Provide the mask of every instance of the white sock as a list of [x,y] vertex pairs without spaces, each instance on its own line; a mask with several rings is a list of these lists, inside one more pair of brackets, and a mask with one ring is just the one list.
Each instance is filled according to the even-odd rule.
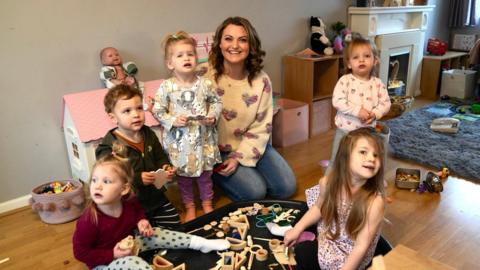
[[230,244],[227,240],[223,239],[214,239],[212,240],[203,238],[198,236],[192,235],[189,247],[190,249],[199,250],[204,253],[207,253],[214,250],[225,250],[229,248]]
[[266,225],[271,234],[278,236],[284,236],[285,232],[290,229],[293,227],[291,225],[285,226],[279,226],[279,225],[275,223],[270,222],[266,224]]

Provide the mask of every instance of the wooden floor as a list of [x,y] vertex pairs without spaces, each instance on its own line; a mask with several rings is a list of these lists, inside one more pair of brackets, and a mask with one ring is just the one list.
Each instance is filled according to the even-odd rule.
[[[441,194],[419,193],[396,189],[393,181],[396,167],[421,168],[423,176],[429,169],[404,161],[388,158],[386,174],[389,186],[388,192],[394,201],[387,206],[386,218],[390,221],[390,225],[385,222],[383,234],[393,245],[402,244],[425,255],[458,269],[480,269],[480,256],[476,255],[480,250],[480,186],[471,182],[451,177],[444,182],[444,190]],[[71,239],[75,222],[59,225],[50,225],[42,223],[37,216],[27,208],[0,216],[0,260],[9,257],[9,261],[0,264],[0,269],[86,269],[83,265],[74,259],[72,253]],[[292,199],[305,200],[304,189],[315,184],[322,175],[322,168],[317,164],[319,160],[328,159],[330,155],[330,145],[334,134],[333,130],[315,137],[307,142],[278,150],[289,163],[296,174],[298,185],[297,192]],[[168,193],[174,203],[180,207],[177,190],[173,186]],[[217,206],[223,205],[229,202],[227,198],[218,194]],[[423,103],[416,101],[416,106]]]

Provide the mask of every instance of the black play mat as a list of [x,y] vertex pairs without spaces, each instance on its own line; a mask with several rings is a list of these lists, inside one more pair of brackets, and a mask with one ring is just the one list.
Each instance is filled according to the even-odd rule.
[[[235,211],[239,208],[251,206],[255,203],[259,203],[267,207],[276,204],[280,205],[283,209],[299,209],[300,213],[294,223],[298,221],[308,209],[306,202],[287,200],[258,200],[256,201],[251,201],[235,202],[219,208],[208,214],[201,216],[190,222],[183,224],[179,231],[187,232],[204,226],[212,221],[220,222],[222,218],[230,213]],[[186,269],[191,270],[200,270],[209,269],[215,266],[220,257],[214,251],[206,254],[197,251],[185,249],[176,249],[178,250],[169,249],[167,253],[164,257],[176,266],[182,263],[186,263]],[[248,216],[250,227],[248,234],[253,237],[268,238],[276,238],[282,241],[282,237],[273,236],[266,228],[257,228],[255,224],[255,216]],[[269,251],[268,260],[261,262],[254,259],[251,269],[268,269],[268,265],[272,263],[276,263],[275,259],[270,252],[267,241],[253,239],[253,243],[261,245],[265,249]],[[147,262],[151,262],[157,250],[144,252],[140,256],[144,258]],[[205,236],[212,233],[212,230],[207,232],[201,230],[191,233],[200,236]],[[279,265],[273,269],[282,269]],[[214,239],[217,237],[213,236],[208,239]],[[247,266],[248,261],[243,265]]]

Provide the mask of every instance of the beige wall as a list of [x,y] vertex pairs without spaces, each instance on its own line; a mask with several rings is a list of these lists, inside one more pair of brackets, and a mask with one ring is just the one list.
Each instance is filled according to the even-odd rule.
[[[449,1],[439,0],[429,0],[428,3],[430,5],[434,5],[436,6],[430,17],[428,30],[426,31],[425,42],[428,42],[428,38],[438,38],[442,40],[449,41],[450,30],[448,26],[448,17]],[[425,44],[425,52],[427,47]]]
[[[1,0],[0,5],[0,88],[2,95],[0,106],[2,110],[0,140],[0,204],[29,193],[33,187],[51,179],[63,179],[71,177],[61,123],[61,102],[63,94],[99,88],[98,72],[100,65],[98,57],[99,49],[108,45],[118,47],[125,60],[135,61],[140,69],[139,79],[144,80],[158,79],[166,76],[159,44],[164,34],[182,29],[189,32],[211,32],[227,16],[243,16],[249,19],[258,31],[267,54],[264,68],[271,77],[276,91],[281,91],[282,73],[282,56],[302,49],[308,45],[309,16],[321,16],[328,25],[337,21],[346,22],[346,8],[350,1],[306,0],[252,0],[236,1],[230,0],[186,1],[160,0],[71,0],[67,1],[53,0]],[[427,35],[447,38],[449,31],[440,20],[446,12],[447,4],[434,0],[429,4],[437,4]]]
[[313,15],[322,17],[329,24],[338,20],[345,21],[347,1],[309,0],[246,0],[242,1],[220,0],[199,1],[109,0],[1,0],[0,5],[0,87],[2,94],[0,105],[2,111],[0,141],[0,203],[28,194],[34,186],[51,179],[64,179],[70,177],[69,167],[61,123],[61,102],[63,94],[99,88],[98,70],[100,66],[98,57],[99,49],[108,45],[118,47],[125,60],[135,61],[140,69],[139,79],[148,80],[160,78],[165,76],[159,42],[166,33],[182,29],[191,32],[212,32],[225,17],[236,15],[247,17],[257,29],[267,52],[265,68],[271,77],[276,91],[281,89],[281,56],[303,49],[307,44],[309,30],[308,18]]

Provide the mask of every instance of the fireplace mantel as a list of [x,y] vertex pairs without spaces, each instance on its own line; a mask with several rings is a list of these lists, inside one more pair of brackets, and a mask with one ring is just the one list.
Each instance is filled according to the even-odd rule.
[[427,27],[429,12],[433,10],[434,5],[428,5],[426,6],[414,6],[392,7],[369,7],[365,8],[355,7],[349,7],[348,12],[348,24],[352,29],[352,31],[358,32],[367,37],[371,37],[379,35],[418,30],[425,31]]
[[389,70],[391,57],[404,54],[409,54],[408,67],[408,74],[406,80],[406,95],[416,95],[420,94],[420,74],[424,48],[425,36],[425,32],[428,26],[429,14],[435,7],[434,5],[428,5],[426,6],[381,7],[369,7],[365,8],[353,7],[348,7],[348,24],[350,29],[375,42],[379,55],[379,77],[387,86],[389,82]]

